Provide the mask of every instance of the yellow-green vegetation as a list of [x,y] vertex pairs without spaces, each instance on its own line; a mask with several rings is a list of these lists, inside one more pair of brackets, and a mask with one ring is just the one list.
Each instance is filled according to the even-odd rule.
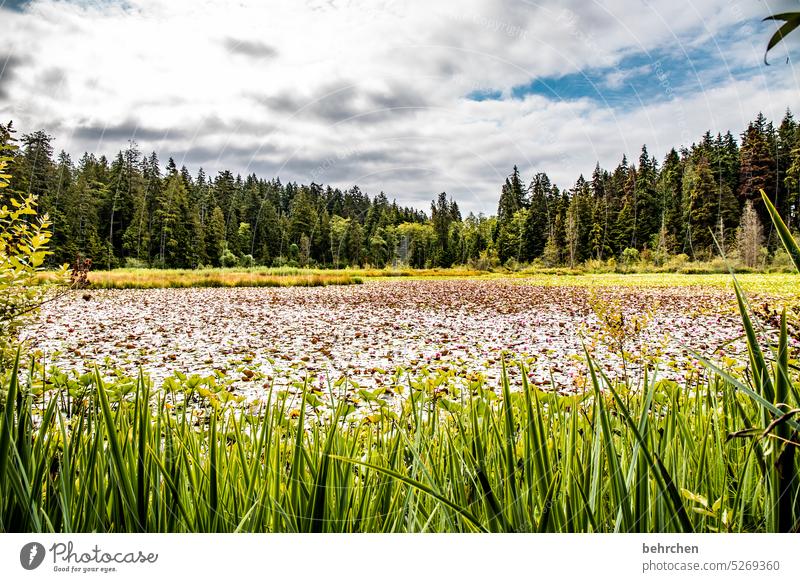
[[[205,287],[275,287],[343,285],[357,284],[368,278],[420,277],[425,278],[452,278],[480,276],[483,272],[469,269],[337,269],[272,268],[257,267],[253,268],[165,269],[117,269],[105,271],[94,271],[88,274],[89,287],[97,289],[139,289]],[[61,275],[51,272],[38,274],[38,282],[47,283],[55,280]]]
[[[398,278],[409,280],[422,279],[478,279],[513,278],[524,284],[548,286],[603,287],[702,287],[734,290],[730,274],[634,273],[609,273],[545,272],[529,271],[519,272],[499,271],[493,272],[464,268],[415,269],[411,268],[383,269],[319,269],[254,267],[246,269],[239,268],[191,269],[116,269],[108,271],[93,271],[88,275],[89,287],[99,289],[138,289],[200,287],[276,287],[342,285],[356,284],[371,280]],[[744,273],[737,276],[744,290],[759,295],[791,296],[800,295],[800,276],[795,273]],[[61,279],[61,273],[46,272],[37,274],[38,283],[52,282]]]
[[[333,285],[346,285],[362,283],[362,278],[348,272],[340,271],[269,269],[203,269],[197,270],[161,269],[121,269],[91,272],[88,277],[89,288],[98,289],[144,289],[167,288],[209,287],[281,287],[302,286],[311,287]],[[40,275],[39,282],[48,282],[55,276],[50,273]]]
[[[320,403],[319,389],[309,384],[298,393],[277,392],[260,408],[234,409],[229,393],[211,378],[183,377],[165,385],[164,393],[152,394],[144,380],[122,379],[105,384],[97,374],[79,377],[53,372],[27,390],[18,383],[16,367],[7,384],[9,393],[0,431],[0,531],[203,532],[457,532],[482,531],[527,532],[744,532],[787,531],[797,526],[800,515],[795,494],[797,461],[783,452],[793,447],[775,439],[762,443],[762,427],[783,413],[750,385],[723,372],[682,385],[648,376],[638,387],[611,382],[590,362],[590,379],[585,393],[563,396],[528,385],[524,368],[515,387],[504,374],[500,394],[477,378],[467,389],[442,391],[440,376],[420,375],[393,386],[361,393],[361,412],[346,398],[331,410]],[[786,369],[781,362],[774,373],[759,377],[776,395],[793,400],[798,396],[780,379]],[[778,427],[765,432],[783,438],[799,428],[794,419],[786,416]],[[398,407],[383,400],[387,390],[403,394]],[[49,403],[41,399],[44,388],[52,390]]]
[[[0,367],[5,362],[21,328],[35,312],[45,299],[45,291],[33,284],[41,272],[47,253],[47,246],[51,238],[51,224],[47,216],[37,216],[37,201],[32,195],[19,200],[13,197],[4,198],[0,211]],[[8,185],[10,176],[6,173],[6,166],[11,158],[3,154],[11,148],[0,145],[0,192],[4,192]],[[66,266],[59,271],[50,273],[50,280],[64,282],[66,275]]]
[[[520,283],[545,286],[612,287],[686,287],[691,286],[734,290],[733,280],[729,274],[687,274],[665,273],[627,274],[610,273],[604,274],[557,275],[519,275]],[[792,297],[800,294],[800,275],[793,273],[748,273],[735,276],[744,290],[754,294]]]

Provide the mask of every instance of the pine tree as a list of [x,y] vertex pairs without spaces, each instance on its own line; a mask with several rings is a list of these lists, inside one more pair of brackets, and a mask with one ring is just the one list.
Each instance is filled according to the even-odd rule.
[[574,268],[579,259],[580,230],[581,226],[578,209],[577,198],[573,198],[572,202],[567,209],[565,230],[567,247],[567,251],[566,255],[568,260],[568,264],[570,268]]
[[299,188],[291,206],[289,234],[290,240],[295,243],[299,243],[301,235],[305,235],[311,238],[314,234],[314,230],[317,225],[318,216],[313,201],[310,191],[306,188]]
[[684,175],[683,183],[684,215],[683,219],[687,229],[687,241],[691,257],[706,257],[711,255],[713,251],[713,240],[712,233],[717,224],[717,210],[718,188],[706,156],[700,155],[698,159],[694,160],[687,165]]
[[637,236],[637,210],[638,206],[636,198],[637,190],[636,192],[637,171],[635,167],[631,167],[625,174],[625,181],[622,186],[621,197],[621,207],[616,219],[614,234],[615,246],[619,255],[627,248],[636,248],[638,243]]
[[763,115],[759,113],[755,121],[750,123],[742,136],[739,184],[738,196],[742,205],[748,200],[753,202],[762,224],[767,224],[769,217],[760,195],[760,189],[764,191],[775,204],[777,195],[777,168],[773,150],[770,145],[770,138],[768,126]]
[[677,240],[683,236],[685,229],[683,220],[682,197],[683,166],[676,150],[672,149],[665,158],[664,163],[658,179],[657,189],[663,211],[663,219],[662,223],[666,229],[668,235]]
[[512,174],[506,180],[501,191],[501,195],[499,200],[497,217],[499,223],[503,224],[511,220],[514,214],[521,209],[525,208],[525,191],[517,166],[514,166]]
[[158,264],[161,266],[188,267],[197,260],[192,251],[192,244],[195,238],[195,234],[192,230],[193,221],[188,199],[188,193],[180,174],[174,169],[167,178],[163,194],[163,201],[156,213],[154,223],[159,242]]
[[259,245],[256,249],[255,253],[256,260],[263,264],[269,264],[281,254],[281,228],[280,221],[277,210],[272,202],[269,198],[265,198],[260,207],[256,217],[255,238]]
[[574,207],[576,229],[576,242],[574,262],[583,262],[591,257],[591,237],[593,214],[593,208],[592,189],[581,174],[578,179],[572,191],[570,203],[570,207]]
[[106,200],[101,202],[99,217],[108,245],[108,251],[104,261],[105,267],[110,268],[122,264],[126,255],[125,242],[125,234],[134,214],[134,201],[140,194],[140,190],[144,186],[139,164],[140,153],[135,142],[131,142],[126,150],[119,152],[111,166]]
[[784,220],[791,228],[796,224],[795,209],[797,202],[796,190],[790,189],[791,180],[789,176],[793,163],[793,151],[796,146],[798,131],[798,125],[791,112],[787,110],[777,133],[778,143],[776,154],[778,189],[778,202],[777,209]]
[[526,194],[517,166],[514,166],[513,172],[506,180],[502,188],[498,206],[496,243],[500,260],[504,263],[512,258],[519,260],[521,253],[521,233],[518,227],[514,222],[515,215],[520,211],[524,211],[526,207]]
[[68,194],[74,179],[75,170],[70,157],[63,149],[59,154],[54,183],[50,191],[39,200],[39,210],[48,214],[51,222],[52,237],[49,244],[52,253],[51,262],[57,264],[72,263],[76,257],[67,255],[64,251],[68,243],[67,236],[68,230],[66,222],[66,209],[65,205],[68,201]]
[[[626,187],[630,187],[630,177],[631,169],[628,164],[627,158],[624,154],[621,162],[610,176],[604,188],[606,198],[607,210],[609,221],[607,230],[609,243],[615,255],[620,255],[624,249],[630,245],[631,233],[626,231],[624,225],[627,219],[620,217],[626,202]],[[631,215],[629,206],[625,213]]]
[[36,197],[41,201],[46,201],[55,183],[55,165],[52,158],[53,154],[52,137],[41,130],[30,134],[24,134],[20,141],[20,147],[11,167],[11,178],[9,189],[13,193],[21,197],[31,195]]
[[799,220],[798,219],[798,205],[800,205],[800,128],[795,131],[794,139],[789,156],[789,163],[784,180],[786,191],[786,205],[788,209],[786,217],[786,222],[789,227],[797,228]]
[[219,206],[215,206],[212,211],[210,217],[205,226],[204,233],[206,252],[211,265],[216,267],[220,266],[220,259],[223,251],[226,247],[226,230],[224,214],[222,210]]
[[547,241],[550,221],[549,215],[548,200],[551,194],[551,184],[547,175],[543,173],[537,173],[529,186],[529,206],[523,230],[523,260],[530,261],[540,257],[543,253]]
[[610,239],[610,228],[612,223],[610,198],[608,190],[609,176],[607,172],[601,169],[598,162],[593,172],[591,185],[592,197],[594,202],[592,214],[591,240],[590,247],[592,257],[598,260],[603,260],[606,256],[613,255],[613,250]]
[[658,173],[656,159],[649,156],[646,146],[642,146],[634,187],[634,197],[636,206],[634,214],[635,228],[632,247],[640,248],[648,243],[659,231],[662,220],[662,210],[661,201],[656,188]]

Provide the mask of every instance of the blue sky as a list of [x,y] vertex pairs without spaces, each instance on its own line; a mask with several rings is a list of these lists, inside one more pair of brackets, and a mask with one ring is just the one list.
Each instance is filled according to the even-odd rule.
[[4,8],[9,10],[18,11],[24,10],[25,6],[29,4],[29,0],[0,0],[0,8]]
[[[566,74],[534,77],[528,82],[515,85],[506,91],[491,88],[475,90],[466,95],[467,99],[477,101],[510,99],[519,100],[531,95],[539,95],[549,100],[562,101],[588,100],[603,108],[624,109],[642,107],[670,100],[682,95],[699,94],[730,82],[758,78],[766,83],[786,76],[784,55],[778,51],[771,55],[772,65],[768,66],[760,61],[736,59],[737,45],[753,35],[753,31],[764,27],[758,18],[732,25],[697,45],[690,34],[668,46],[658,46],[648,51],[632,51],[628,54],[620,54],[618,62],[612,66],[590,67]],[[755,46],[751,39],[750,46]]]

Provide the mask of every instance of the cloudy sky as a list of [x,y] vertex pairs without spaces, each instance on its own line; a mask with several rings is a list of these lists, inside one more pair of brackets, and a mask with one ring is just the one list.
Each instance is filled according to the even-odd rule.
[[0,1],[0,120],[12,119],[20,132],[44,129],[56,138],[56,147],[77,156],[85,150],[112,155],[133,138],[144,152],[157,151],[164,162],[171,156],[194,172],[201,166],[210,174],[222,169],[290,180],[348,186],[356,183],[372,195],[382,190],[402,203],[426,208],[434,194],[447,190],[466,210],[493,214],[501,182],[516,163],[527,178],[543,170],[562,186],[570,186],[580,173],[590,174],[596,161],[613,168],[624,152],[635,159],[643,143],[660,159],[671,145],[689,145],[707,130],[740,132],[759,110],[778,122],[788,106],[800,114],[800,79],[787,59],[798,54],[796,39],[770,53],[770,66],[763,65],[764,47],[776,25],[760,21],[765,15],[798,6],[797,1],[721,0],[447,0],[228,0]]

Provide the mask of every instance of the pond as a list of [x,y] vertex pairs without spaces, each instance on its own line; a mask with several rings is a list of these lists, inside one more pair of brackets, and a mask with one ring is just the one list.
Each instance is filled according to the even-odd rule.
[[[503,356],[527,362],[530,381],[545,388],[569,391],[583,388],[586,365],[584,345],[593,353],[600,366],[611,376],[640,374],[643,360],[658,358],[661,376],[680,381],[699,368],[691,351],[719,357],[741,353],[740,341],[741,323],[728,290],[697,287],[611,287],[601,288],[538,286],[517,278],[486,280],[401,280],[375,281],[359,286],[307,288],[223,288],[134,290],[101,290],[77,293],[44,308],[39,323],[25,331],[33,349],[40,351],[48,363],[64,369],[91,370],[96,363],[134,375],[141,369],[158,385],[176,372],[215,376],[229,384],[229,390],[255,401],[265,395],[270,387],[291,387],[307,379],[320,387],[345,376],[361,388],[389,387],[406,374],[451,372],[462,379],[482,375],[489,385],[499,385]],[[609,325],[597,316],[597,304],[608,307],[628,327],[623,346],[632,356],[624,369],[616,347],[604,332]],[[508,371],[513,380],[520,374],[516,366]],[[631,323],[640,318],[639,330]]]

